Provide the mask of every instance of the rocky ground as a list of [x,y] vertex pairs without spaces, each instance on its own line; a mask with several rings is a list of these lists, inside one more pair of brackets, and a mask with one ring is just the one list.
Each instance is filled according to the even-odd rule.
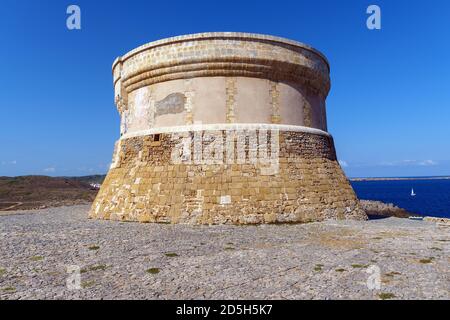
[[[88,205],[80,205],[29,211],[14,211],[0,214],[0,299],[433,299],[449,299],[450,278],[449,269],[450,230],[448,226],[428,222],[391,218],[361,222],[349,221],[333,221],[296,225],[228,226],[198,226],[127,223],[87,220]],[[79,268],[80,287],[77,287],[77,268]]]

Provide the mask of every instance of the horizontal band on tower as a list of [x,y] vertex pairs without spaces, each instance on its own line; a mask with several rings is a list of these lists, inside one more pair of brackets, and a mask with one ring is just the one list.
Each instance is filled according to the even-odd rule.
[[233,131],[256,130],[274,130],[283,131],[302,132],[319,135],[327,136],[331,136],[330,134],[322,130],[308,127],[291,125],[273,124],[238,123],[228,123],[224,124],[199,124],[179,126],[161,127],[127,133],[121,136],[120,140],[128,139],[129,138],[164,133],[174,133],[198,131],[212,131],[229,130]]

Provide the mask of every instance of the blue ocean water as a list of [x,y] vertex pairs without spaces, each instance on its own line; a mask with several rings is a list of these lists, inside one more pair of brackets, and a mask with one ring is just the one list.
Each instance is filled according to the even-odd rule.
[[[432,179],[428,180],[393,180],[371,181],[350,181],[357,195],[361,199],[372,200],[376,200],[388,203],[392,203],[410,212],[421,215],[450,218],[450,179]],[[416,196],[411,196],[411,191],[412,187]]]

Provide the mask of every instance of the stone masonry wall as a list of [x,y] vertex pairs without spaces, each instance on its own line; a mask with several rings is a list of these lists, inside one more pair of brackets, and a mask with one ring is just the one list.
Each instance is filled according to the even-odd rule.
[[[316,221],[327,219],[366,219],[366,215],[360,208],[354,192],[337,162],[333,142],[331,136],[282,130],[279,134],[279,152],[276,162],[276,170],[267,170],[266,164],[252,162],[248,154],[255,151],[249,143],[245,146],[246,161],[239,163],[234,159],[229,163],[207,163],[203,164],[184,162],[174,163],[173,154],[180,142],[180,134],[165,133],[135,137],[121,140],[116,146],[113,164],[92,207],[89,217],[104,219],[147,222],[205,224],[223,224],[290,223]],[[207,139],[202,139],[201,146],[204,151],[211,142]],[[194,131],[186,133],[194,138]],[[226,132],[221,130],[220,135],[226,136]],[[223,159],[228,159],[224,150]]]

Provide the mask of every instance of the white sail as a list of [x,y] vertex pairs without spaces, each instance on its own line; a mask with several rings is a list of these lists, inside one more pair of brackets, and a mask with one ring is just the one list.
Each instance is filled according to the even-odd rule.
[[415,196],[417,194],[414,193],[414,189],[412,188],[411,192],[411,196]]

